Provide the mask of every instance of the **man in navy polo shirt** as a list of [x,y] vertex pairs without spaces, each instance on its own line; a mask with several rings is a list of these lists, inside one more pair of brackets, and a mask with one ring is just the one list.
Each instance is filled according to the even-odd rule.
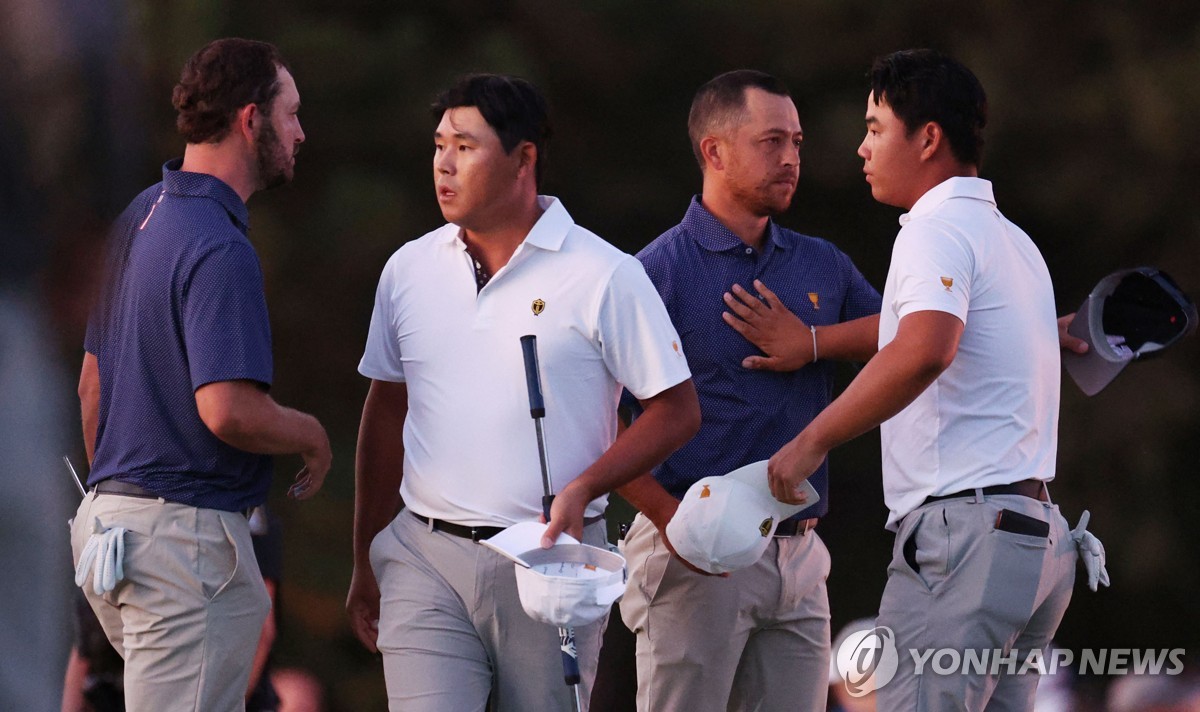
[[[691,483],[769,457],[817,415],[831,400],[833,368],[826,358],[869,358],[881,298],[844,254],[828,242],[779,227],[771,218],[789,207],[798,179],[803,135],[794,103],[778,79],[745,69],[720,75],[698,90],[689,116],[689,132],[703,175],[703,193],[691,203],[682,223],[660,236],[638,254],[680,334],[700,398],[703,421],[698,435],[668,458],[651,476],[643,477],[618,491],[640,510],[624,542],[631,580],[621,605],[623,620],[637,635],[638,709],[824,709],[830,640],[826,585],[830,556],[812,527],[828,507],[825,465],[810,479],[822,501],[780,524],[775,537],[758,563],[724,577],[706,575],[674,555],[664,529]],[[813,351],[782,361],[769,341],[778,334],[800,332]],[[855,320],[863,333],[843,327],[825,342],[823,326]]]
[[124,657],[127,710],[241,710],[260,630],[271,605],[252,548],[246,513],[266,500],[274,454],[301,453],[305,464],[290,492],[300,500],[319,490],[332,459],[325,431],[314,417],[279,405],[266,393],[272,381],[272,355],[261,268],[248,236],[247,199],[256,191],[289,182],[303,134],[298,120],[299,94],[279,50],[266,43],[228,38],[210,43],[188,59],[173,95],[178,127],[187,142],[183,159],[165,164],[162,181],[136,197],[114,226],[101,296],[89,320],[79,389],[86,451],[92,466],[86,495],[73,522],[72,545],[77,563],[89,542],[110,544],[123,562],[123,577],[108,581],[84,562],[76,576],[111,643]]

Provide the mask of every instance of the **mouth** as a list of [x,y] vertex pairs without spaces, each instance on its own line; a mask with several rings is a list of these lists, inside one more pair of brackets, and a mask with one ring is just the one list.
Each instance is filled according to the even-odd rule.
[[451,199],[457,195],[457,192],[445,186],[438,186],[436,192],[439,200],[447,200]]

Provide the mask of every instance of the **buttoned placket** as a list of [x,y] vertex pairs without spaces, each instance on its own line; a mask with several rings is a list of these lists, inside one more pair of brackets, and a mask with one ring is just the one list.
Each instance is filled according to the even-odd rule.
[[[495,297],[491,297],[497,289],[494,285],[505,279],[505,275],[511,274],[528,256],[533,248],[528,247],[527,242],[522,242],[517,248],[506,264],[494,273],[482,288],[477,288],[476,295],[474,321],[474,326],[481,327],[489,323],[491,319]],[[476,289],[476,282],[474,258],[466,248],[464,244],[460,242],[460,248],[462,252],[469,272],[470,284],[472,288]]]

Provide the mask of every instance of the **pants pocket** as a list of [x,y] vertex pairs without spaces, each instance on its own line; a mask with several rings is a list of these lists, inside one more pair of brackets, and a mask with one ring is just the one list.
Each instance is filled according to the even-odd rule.
[[201,520],[200,557],[198,564],[201,574],[201,583],[203,595],[211,602],[230,586],[237,577],[241,567],[240,554],[237,539],[219,512],[209,510],[196,510]]

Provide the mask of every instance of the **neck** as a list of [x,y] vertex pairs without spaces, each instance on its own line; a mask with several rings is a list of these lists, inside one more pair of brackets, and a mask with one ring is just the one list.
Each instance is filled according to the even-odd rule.
[[756,250],[761,250],[764,244],[769,216],[756,214],[747,209],[728,191],[716,186],[711,180],[705,180],[701,200],[704,207],[743,242]]
[[909,211],[917,201],[936,186],[953,177],[978,177],[978,166],[971,164],[965,164],[954,161],[935,167],[925,173],[921,179],[914,181],[914,188],[911,199],[907,201],[907,205],[900,206]]
[[230,185],[243,201],[247,202],[249,197],[257,190],[255,168],[252,158],[248,161],[243,151],[237,151],[228,140],[213,144],[187,144],[181,170],[211,175]]
[[505,266],[523,240],[525,239],[543,212],[537,200],[536,191],[529,196],[514,204],[512,210],[508,211],[491,225],[477,228],[464,228],[466,240],[473,254],[483,265],[488,274],[493,275]]

